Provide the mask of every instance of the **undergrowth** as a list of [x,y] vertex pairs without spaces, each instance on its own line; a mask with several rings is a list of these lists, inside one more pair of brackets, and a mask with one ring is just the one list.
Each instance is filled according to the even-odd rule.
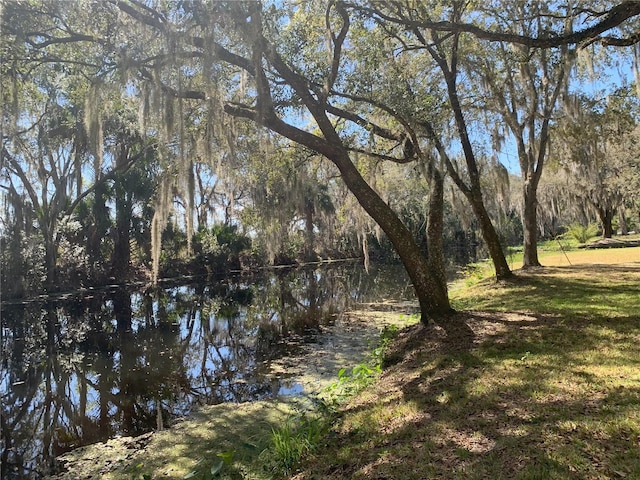
[[403,359],[386,370],[376,384],[358,396],[355,408],[344,409],[330,441],[307,461],[298,477],[307,480],[392,478],[418,480],[429,478],[518,480],[551,479],[599,480],[613,478],[640,479],[640,458],[638,450],[640,435],[640,392],[638,319],[640,314],[640,268],[636,250],[625,249],[625,263],[604,263],[618,252],[588,252],[598,256],[596,263],[521,271],[516,282],[481,281],[472,288],[456,290],[452,298],[458,317],[469,329],[442,331],[418,329],[403,333]]
[[327,387],[324,391],[313,400],[311,409],[301,408],[297,413],[289,417],[280,428],[272,429],[270,445],[260,455],[265,463],[264,468],[276,477],[280,477],[290,474],[306,455],[318,449],[327,438],[330,431],[338,419],[338,411],[341,404],[347,399],[361,391],[373,382],[381,374],[385,352],[390,344],[397,335],[398,327],[393,325],[383,327],[377,346],[372,349],[368,359],[349,370],[345,367],[341,368],[338,373],[338,379]]

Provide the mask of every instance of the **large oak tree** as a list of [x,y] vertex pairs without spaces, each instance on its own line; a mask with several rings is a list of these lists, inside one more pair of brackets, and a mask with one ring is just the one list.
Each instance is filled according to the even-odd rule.
[[[107,0],[93,4],[92,18],[81,14],[87,5],[63,3],[57,5],[12,3],[4,12],[3,29],[21,49],[13,62],[66,64],[75,60],[60,48],[51,56],[50,47],[63,46],[81,48],[85,45],[97,46],[92,76],[102,84],[118,81],[129,90],[137,92],[146,113],[152,112],[157,121],[145,127],[162,133],[169,149],[182,165],[191,161],[185,154],[182,115],[194,104],[200,104],[217,130],[231,131],[232,119],[250,121],[257,127],[282,136],[330,160],[353,195],[386,234],[402,261],[414,285],[424,321],[431,316],[442,316],[451,311],[443,278],[432,270],[429,261],[399,217],[365,179],[354,161],[353,133],[358,130],[389,141],[405,142],[407,135],[418,148],[417,138],[411,138],[411,126],[389,108],[383,124],[379,120],[386,107],[363,97],[349,97],[344,73],[356,71],[359,64],[347,60],[353,18],[348,5],[337,0],[315,5],[317,17],[296,16],[301,8],[294,4],[247,2],[185,2],[173,3],[133,0]],[[428,28],[436,40],[420,39],[424,47],[437,49],[451,38],[454,54],[459,36],[468,33],[482,39],[513,42],[541,48],[590,41],[640,13],[639,2],[624,2],[608,11],[580,32],[558,32],[530,37],[508,32],[492,32],[483,25],[460,23],[455,15],[450,21],[431,21],[427,15],[412,16],[423,8],[419,2],[409,8],[410,16],[399,18],[404,28]],[[436,55],[435,59],[450,73],[448,81],[455,89],[457,57]],[[391,152],[387,161],[408,162],[412,157]],[[12,21],[18,16],[38,19],[33,26]],[[398,23],[396,18],[381,16],[380,22]],[[607,39],[610,43],[634,41],[629,39]]]

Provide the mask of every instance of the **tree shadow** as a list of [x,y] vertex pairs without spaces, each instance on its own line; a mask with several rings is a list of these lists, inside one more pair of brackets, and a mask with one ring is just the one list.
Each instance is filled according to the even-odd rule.
[[[480,312],[462,312],[447,325],[430,326],[416,325],[402,331],[387,360],[388,369],[366,401],[348,406],[348,427],[337,434],[332,443],[338,445],[337,451],[349,451],[348,461],[340,462],[326,458],[313,461],[314,473],[303,478],[493,478],[497,479],[614,477],[620,473],[629,477],[640,474],[640,462],[626,458],[636,458],[639,424],[626,421],[640,401],[640,385],[625,386],[624,379],[617,382],[582,367],[583,357],[599,349],[611,339],[606,335],[629,335],[631,325],[637,325],[637,317],[629,316],[611,321],[605,318],[564,320],[553,314],[536,315]],[[640,362],[637,354],[623,352],[626,366]],[[370,412],[382,412],[394,419],[381,423]],[[321,463],[335,464],[330,473]],[[601,324],[607,331],[587,327]]]

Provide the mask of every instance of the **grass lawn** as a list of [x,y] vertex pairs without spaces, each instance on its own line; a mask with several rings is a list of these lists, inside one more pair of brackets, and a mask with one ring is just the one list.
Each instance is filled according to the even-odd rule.
[[560,263],[564,255],[542,257],[542,264],[555,266],[518,273],[514,281],[499,283],[488,279],[452,290],[453,303],[459,311],[444,328],[416,325],[403,330],[388,355],[388,366],[380,380],[347,403],[327,442],[293,478],[301,479],[640,479],[640,248],[568,252],[572,265]]
[[634,247],[630,248],[611,249],[608,253],[598,249],[590,250],[575,250],[563,252],[554,251],[542,252],[540,256],[541,263],[545,266],[567,266],[599,263],[604,260],[608,264],[616,264],[634,262],[640,262],[640,247]]
[[[640,247],[624,248],[620,248],[612,249],[608,252],[603,252],[602,249],[589,249],[579,248],[580,244],[571,239],[559,239],[557,240],[549,240],[541,242],[538,246],[538,255],[541,263],[545,266],[567,266],[583,264],[590,264],[603,262],[607,264],[633,262],[640,262]],[[522,251],[521,250],[507,255],[507,260],[511,268],[516,269],[522,267]],[[630,240],[636,240],[640,239],[640,235],[636,234],[622,237],[614,237],[615,239]],[[590,244],[601,239],[601,237],[591,239]]]

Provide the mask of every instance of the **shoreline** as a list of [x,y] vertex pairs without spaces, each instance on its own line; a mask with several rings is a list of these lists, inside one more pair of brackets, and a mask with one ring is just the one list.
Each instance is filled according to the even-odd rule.
[[[278,396],[272,399],[241,403],[227,403],[201,406],[191,415],[176,422],[170,427],[133,437],[119,437],[75,449],[56,458],[56,464],[61,471],[43,477],[48,480],[102,479],[109,480],[143,479],[153,471],[153,478],[181,480],[204,465],[214,463],[224,452],[234,452],[234,457],[241,466],[254,463],[267,445],[271,432],[296,413],[308,409],[312,399],[337,380],[340,368],[350,368],[366,360],[383,327],[393,324],[401,328],[417,321],[412,316],[418,307],[411,302],[384,302],[362,305],[341,314],[334,324],[319,331],[317,342],[304,345],[296,355],[274,361],[270,366],[270,372],[275,378],[285,379],[292,385],[300,385],[305,393],[298,395]],[[268,479],[268,475],[262,476],[246,471],[242,478]]]

